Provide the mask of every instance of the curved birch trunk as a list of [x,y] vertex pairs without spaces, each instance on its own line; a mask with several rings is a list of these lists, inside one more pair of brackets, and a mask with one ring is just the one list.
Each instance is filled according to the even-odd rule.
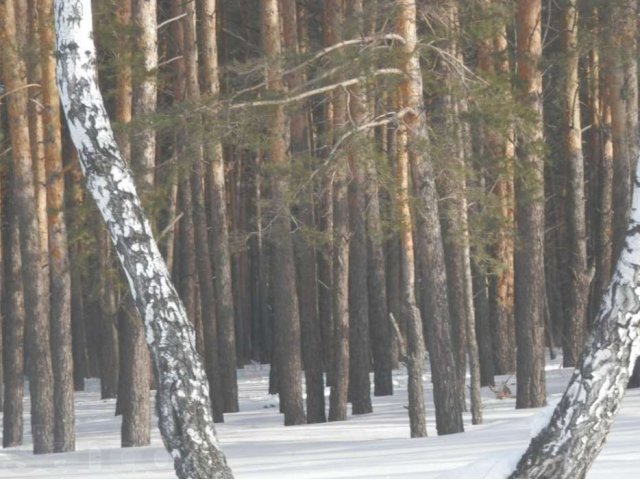
[[173,285],[134,187],[131,173],[118,150],[97,83],[96,55],[92,37],[91,0],[56,0],[55,17],[57,37],[57,80],[61,99],[73,141],[79,153],[88,191],[92,194],[106,223],[122,266],[127,276],[136,305],[145,322],[146,337],[158,375],[158,395],[159,427],[166,447],[174,459],[176,472],[180,478],[224,478],[233,476],[219,447],[214,430],[206,376],[195,348],[195,334]]
[[632,208],[624,246],[610,285],[602,300],[594,329],[566,390],[549,423],[531,442],[510,478],[583,478],[600,451],[622,401],[630,374],[640,351],[636,340],[640,332],[640,222],[640,168],[636,168]]

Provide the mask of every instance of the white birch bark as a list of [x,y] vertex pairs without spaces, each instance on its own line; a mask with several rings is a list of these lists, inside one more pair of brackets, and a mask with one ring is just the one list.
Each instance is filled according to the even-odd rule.
[[97,83],[96,54],[93,41],[91,0],[55,0],[55,21],[57,36],[57,82],[63,107],[73,141],[78,151],[88,190],[94,198],[105,221],[126,275],[137,307],[145,323],[146,338],[159,379],[157,403],[160,430],[166,447],[173,457],[176,474],[182,478],[231,478],[232,474],[219,447],[214,428],[206,376],[195,347],[195,333],[172,283],[164,261],[161,256],[134,186],[131,173],[119,152]]
[[622,401],[630,374],[640,351],[637,339],[640,329],[640,161],[635,174],[631,215],[624,246],[609,287],[602,300],[594,328],[561,401],[556,408],[548,425],[534,438],[510,478],[583,478],[586,474],[600,451]]

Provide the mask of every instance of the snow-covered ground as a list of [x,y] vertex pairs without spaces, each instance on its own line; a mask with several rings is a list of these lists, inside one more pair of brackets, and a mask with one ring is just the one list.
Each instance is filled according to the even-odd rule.
[[[472,427],[469,414],[465,414],[465,433],[438,437],[435,433],[430,378],[425,377],[429,438],[410,439],[406,406],[407,375],[401,370],[394,373],[395,395],[391,397],[373,397],[374,413],[351,417],[346,422],[284,427],[277,406],[277,397],[268,395],[268,366],[253,365],[239,371],[240,413],[225,415],[225,423],[217,426],[218,436],[236,478],[495,478],[508,473],[514,461],[527,445],[531,434],[547,416],[547,409],[514,410],[514,398],[501,400],[488,389],[483,389],[484,424]],[[164,449],[155,422],[150,447],[121,449],[119,445],[120,417],[114,417],[115,400],[99,400],[99,382],[90,380],[86,392],[76,394],[77,451],[72,453],[34,456],[32,452],[28,414],[25,423],[25,443],[23,447],[0,450],[0,478],[73,478],[142,478],[174,478],[171,459]],[[637,478],[640,471],[640,449],[637,444],[640,433],[640,390],[629,390],[603,451],[589,474],[589,478]],[[556,360],[547,364],[547,386],[550,404],[556,403],[572,372],[561,368]],[[515,378],[498,377],[503,382],[515,393]],[[25,412],[29,412],[28,399],[25,404]]]

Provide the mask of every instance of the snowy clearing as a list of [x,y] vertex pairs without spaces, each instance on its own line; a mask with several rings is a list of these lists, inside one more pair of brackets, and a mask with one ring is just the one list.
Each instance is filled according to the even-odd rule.
[[[217,433],[236,478],[496,478],[508,474],[527,444],[532,432],[541,427],[549,409],[514,410],[515,398],[500,400],[487,388],[483,389],[484,425],[470,426],[470,414],[465,414],[465,433],[439,437],[435,435],[430,378],[425,378],[430,438],[410,440],[406,403],[406,374],[404,370],[394,371],[395,396],[391,397],[373,397],[374,414],[351,416],[347,422],[285,427],[278,411],[277,396],[267,395],[269,366],[252,365],[238,371],[241,413],[225,414],[225,423],[217,425]],[[99,381],[90,380],[86,392],[76,393],[77,452],[34,456],[31,452],[29,417],[25,417],[25,443],[23,447],[0,450],[0,478],[175,478],[170,457],[162,445],[154,417],[151,447],[120,449],[120,417],[114,417],[115,400],[99,400]],[[636,478],[640,469],[640,451],[637,440],[640,429],[640,389],[628,391],[623,406],[605,446],[588,478]],[[555,405],[571,375],[571,369],[560,369],[560,360],[548,361],[547,382],[549,403]],[[509,387],[515,395],[515,376],[508,380]],[[29,403],[25,399],[25,412],[29,412]],[[507,377],[497,377],[498,381],[507,381]]]

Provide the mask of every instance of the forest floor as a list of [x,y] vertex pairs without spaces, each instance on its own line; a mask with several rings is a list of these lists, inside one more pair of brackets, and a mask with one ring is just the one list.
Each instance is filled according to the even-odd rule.
[[[508,474],[534,431],[542,426],[552,407],[540,409],[515,410],[515,398],[498,399],[490,389],[482,388],[484,424],[472,427],[469,414],[465,414],[465,433],[438,437],[435,432],[430,379],[426,374],[428,438],[410,440],[407,412],[407,377],[403,369],[394,372],[395,395],[390,397],[373,397],[373,414],[352,416],[345,422],[283,427],[277,397],[267,394],[269,366],[251,365],[238,371],[241,413],[225,414],[225,423],[216,426],[222,447],[237,478],[494,478]],[[99,400],[99,381],[88,380],[87,391],[76,394],[77,451],[72,453],[34,456],[31,452],[29,416],[25,417],[25,443],[23,447],[0,450],[0,478],[174,478],[171,459],[164,449],[154,418],[151,447],[119,449],[121,417],[114,417],[115,400]],[[640,467],[638,436],[640,432],[640,389],[629,390],[604,448],[587,478],[637,478]],[[560,358],[547,363],[548,400],[551,406],[557,402],[571,374],[571,370],[560,368]],[[515,377],[497,377],[506,383],[515,396]],[[29,412],[29,398],[25,402],[25,412]]]

